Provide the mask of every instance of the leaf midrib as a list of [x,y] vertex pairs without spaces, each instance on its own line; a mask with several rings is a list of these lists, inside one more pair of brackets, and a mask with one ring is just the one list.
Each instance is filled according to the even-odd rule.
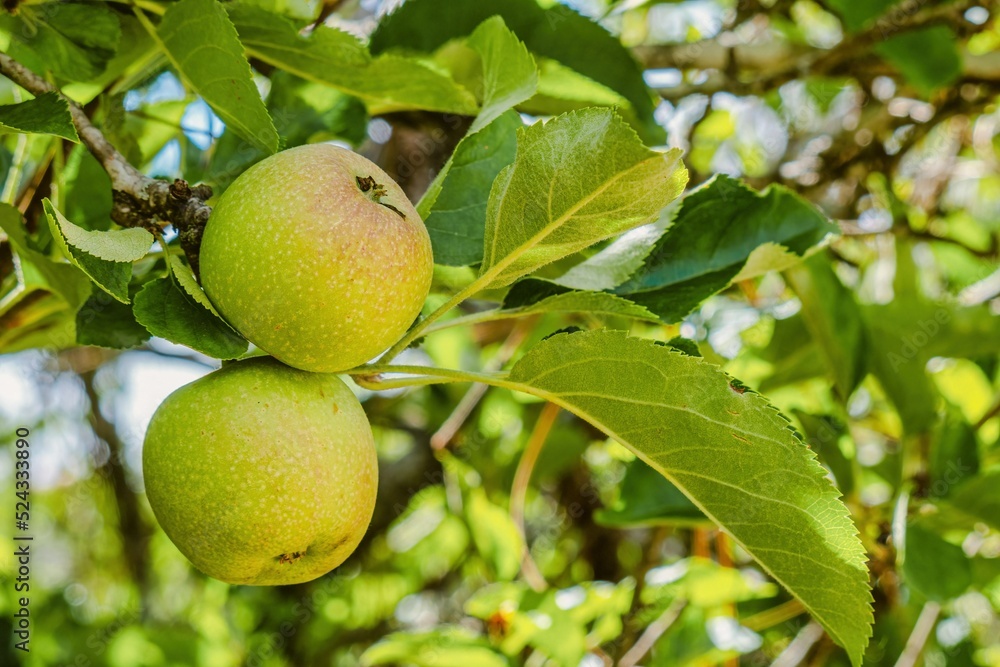
[[[686,485],[679,482],[661,466],[636,447],[626,438],[620,436],[603,422],[578,406],[561,399],[560,395],[519,382],[507,379],[502,382],[507,388],[533,395],[556,404],[597,427],[619,442],[626,446],[641,459],[678,487],[713,523],[721,528],[742,548],[753,556],[757,550],[748,547],[743,541],[731,533],[701,502],[690,495],[686,490]],[[793,592],[799,589],[789,585],[758,558],[754,556],[756,562],[773,578],[787,590]],[[851,645],[839,633],[831,629],[824,623],[824,627],[837,641],[842,646]],[[812,615],[818,616],[816,607],[807,602],[798,594],[794,595]]]
[[[481,281],[488,285],[507,268],[529,250],[536,246],[557,229],[568,222],[578,211],[593,201],[624,176],[655,160],[660,160],[664,159],[664,154],[658,154],[639,162],[625,170],[617,173],[571,207],[560,217],[550,222],[534,235],[481,275],[477,282]],[[494,236],[490,254],[490,261],[495,256],[499,235],[494,231]],[[501,219],[503,207],[508,197],[502,196],[496,215],[497,222]],[[513,174],[505,187],[504,196],[513,179]],[[494,230],[498,228],[499,224],[495,223]]]

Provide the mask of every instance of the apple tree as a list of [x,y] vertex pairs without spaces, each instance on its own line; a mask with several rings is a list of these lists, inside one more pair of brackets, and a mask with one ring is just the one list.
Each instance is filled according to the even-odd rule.
[[[92,444],[79,470],[30,491],[48,531],[33,544],[62,543],[73,573],[38,580],[32,649],[4,648],[22,664],[475,665],[996,665],[1000,659],[1000,304],[1000,20],[992,3],[961,0],[630,1],[446,0],[152,0],[13,3],[0,14],[0,173],[0,361],[25,369],[32,392],[47,392],[41,376],[67,377],[87,410],[49,404],[26,425],[4,411],[3,425],[38,432],[35,469],[73,449],[51,424],[74,419]],[[153,356],[199,366],[201,378],[177,390],[132,434],[118,382],[131,360]],[[150,382],[129,385],[139,396],[160,390]],[[18,604],[4,591],[5,617]]]

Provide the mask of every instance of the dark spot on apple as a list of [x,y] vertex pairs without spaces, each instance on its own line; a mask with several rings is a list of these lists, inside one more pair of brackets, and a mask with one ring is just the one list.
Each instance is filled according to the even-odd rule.
[[304,556],[305,551],[293,551],[295,552],[286,553],[282,554],[277,557],[279,563],[285,564],[294,562],[298,560]]

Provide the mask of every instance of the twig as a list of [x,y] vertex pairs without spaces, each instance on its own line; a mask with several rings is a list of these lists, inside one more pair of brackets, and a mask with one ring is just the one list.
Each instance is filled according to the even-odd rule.
[[[960,240],[952,237],[942,236],[923,230],[916,230],[908,226],[894,226],[891,230],[897,237],[914,239],[924,241],[942,243],[953,245],[967,252],[971,255],[984,259],[996,259],[1000,254],[1000,243],[996,236],[991,236],[990,247],[984,250],[971,247]],[[872,232],[864,231],[854,227],[847,227],[842,229],[842,234],[846,236],[859,237],[874,237],[882,235],[885,231]]]
[[18,134],[16,145],[11,164],[8,170],[2,193],[0,193],[0,200],[6,203],[15,204],[17,198],[23,164],[27,148],[28,137],[27,134]]
[[[961,14],[973,4],[968,0],[943,5],[934,6],[914,12],[910,3],[901,3],[896,10],[889,12],[867,29],[849,36],[829,50],[804,47],[786,41],[762,40],[731,45],[715,37],[689,43],[665,45],[645,45],[634,47],[632,53],[645,69],[673,68],[719,72],[703,83],[659,90],[660,95],[671,100],[687,94],[700,93],[710,94],[722,90],[737,94],[762,93],[778,87],[789,81],[806,75],[837,74],[853,61],[865,59],[865,67],[871,69],[870,48],[895,35],[941,24],[961,25]],[[968,80],[991,81],[1000,80],[1000,58],[963,54],[963,78]],[[752,72],[758,75],[752,79],[733,76],[736,72]]]
[[770,667],[795,667],[803,662],[817,642],[824,636],[824,629],[817,623],[813,621],[803,627],[791,642],[777,657],[772,663]]
[[547,588],[547,583],[531,557],[527,542],[524,520],[524,513],[527,491],[535,464],[561,408],[552,403],[546,403],[540,414],[523,452],[516,470],[510,497],[510,513],[513,521],[525,543],[522,561],[522,572],[529,585],[538,592]]
[[732,551],[733,547],[728,535],[720,531],[716,531],[715,538],[717,559],[720,566],[727,568],[734,568],[734,563]]
[[196,275],[198,268],[198,251],[202,232],[212,209],[204,203],[212,196],[212,189],[204,184],[192,186],[180,178],[172,183],[151,178],[143,174],[126,160],[91,122],[81,107],[67,98],[44,79],[6,54],[0,52],[0,73],[35,96],[55,92],[66,101],[72,121],[83,143],[99,162],[109,175],[112,185],[114,203],[111,214],[112,220],[123,227],[148,227],[171,223],[178,231],[181,244]]
[[813,73],[826,73],[835,71],[840,65],[858,57],[864,57],[868,50],[877,44],[899,33],[917,30],[941,24],[949,24],[961,20],[962,13],[973,3],[969,0],[958,1],[908,14],[906,8],[900,7],[888,13],[868,29],[842,42],[816,59],[810,68]]
[[123,447],[114,424],[101,411],[99,402],[100,398],[95,386],[96,367],[82,370],[79,374],[90,404],[89,422],[96,437],[106,443],[112,454],[103,472],[112,491],[118,513],[119,527],[124,540],[123,557],[133,580],[144,590],[148,579],[148,544],[150,532],[140,513],[133,493],[128,485],[124,468]]
[[322,4],[320,11],[316,19],[310,26],[310,30],[314,30],[325,23],[326,19],[330,17],[339,7],[343,2],[343,0],[325,0]]
[[[475,384],[470,387],[449,416],[432,436],[430,442],[432,449],[437,450],[443,450],[454,437],[471,414],[488,389],[488,385],[482,384]],[[520,321],[512,330],[495,355],[483,368],[488,372],[495,372],[500,370],[511,358],[530,331],[534,324],[534,319]]]
[[1000,415],[1000,395],[994,401],[990,408],[979,418],[973,426],[973,429],[978,431],[990,420]]
[[692,531],[692,536],[691,555],[701,558],[707,559],[711,558],[710,538],[711,534],[709,530],[704,528],[694,528]]
[[939,604],[929,600],[923,607],[919,615],[913,630],[898,661],[895,663],[895,667],[913,667],[919,658],[931,633],[935,627],[941,608]]
[[[715,547],[717,560],[720,566],[726,568],[734,568],[734,563],[732,553],[732,545],[728,535],[720,531],[716,531],[715,536]],[[735,620],[739,620],[735,602],[725,605],[725,613]],[[739,656],[734,656],[727,659],[723,662],[724,667],[739,667]]]
[[604,650],[599,647],[595,647],[590,649],[590,653],[598,657],[603,663],[604,667],[613,667],[614,663],[612,659]]
[[677,599],[645,630],[636,643],[618,662],[618,667],[633,667],[644,657],[657,641],[672,625],[680,615],[686,605],[686,600]]
[[808,663],[808,667],[826,667],[829,661],[830,656],[834,651],[836,646],[828,635],[824,633],[818,641],[813,654]]
[[668,526],[658,526],[653,533],[647,546],[643,553],[643,557],[639,564],[634,570],[635,587],[621,638],[619,650],[627,652],[634,644],[638,630],[635,621],[636,615],[642,606],[641,598],[645,587],[648,572],[662,561],[662,552],[664,541],[673,533]]
[[741,625],[753,631],[758,632],[775,626],[781,623],[792,619],[806,612],[804,605],[794,598],[776,606],[757,613],[742,620]]
[[18,199],[17,207],[23,215],[29,207],[51,166],[59,147],[56,145],[55,150],[51,150],[47,152],[41,163],[37,166],[31,179]]

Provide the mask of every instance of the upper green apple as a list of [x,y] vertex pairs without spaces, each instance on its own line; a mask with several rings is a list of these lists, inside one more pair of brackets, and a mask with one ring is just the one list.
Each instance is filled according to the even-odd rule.
[[335,568],[353,552],[367,529],[376,502],[377,462],[372,433],[365,414],[355,396],[337,376],[297,371],[269,358],[254,358],[229,365],[175,391],[158,407],[147,432],[143,453],[143,470],[147,496],[159,524],[182,553],[203,573],[232,584],[277,585],[309,581]]
[[429,237],[423,222],[398,185],[376,165],[356,153],[332,145],[320,144],[295,147],[272,156],[245,171],[222,195],[207,224],[200,251],[201,281],[212,302],[231,325],[250,341],[288,365],[315,372],[343,371],[368,361],[400,339],[420,312],[432,281],[433,261]]

